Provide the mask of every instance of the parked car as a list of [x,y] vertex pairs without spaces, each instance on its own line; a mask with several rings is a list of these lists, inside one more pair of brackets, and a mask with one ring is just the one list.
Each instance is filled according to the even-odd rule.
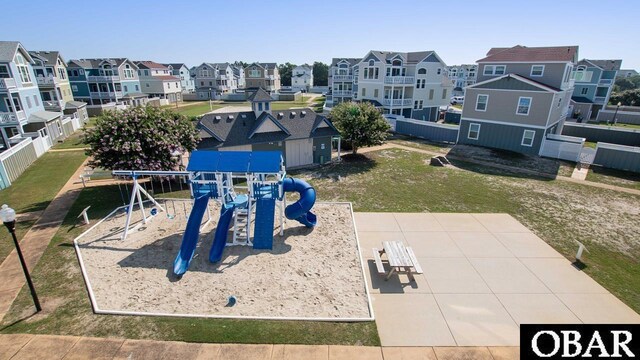
[[464,102],[464,96],[455,96],[451,98],[450,103],[454,105],[459,104],[463,104]]

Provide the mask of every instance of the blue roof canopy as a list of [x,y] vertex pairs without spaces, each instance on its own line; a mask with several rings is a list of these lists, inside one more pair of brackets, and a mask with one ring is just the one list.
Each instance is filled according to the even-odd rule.
[[281,171],[282,159],[281,151],[261,151],[257,152],[243,151],[193,151],[190,157],[189,163],[187,167],[187,171],[196,172],[237,172],[244,173],[248,172],[261,173],[277,173]]

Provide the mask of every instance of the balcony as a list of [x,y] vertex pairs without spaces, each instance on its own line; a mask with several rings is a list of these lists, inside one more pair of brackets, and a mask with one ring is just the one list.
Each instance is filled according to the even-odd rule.
[[353,91],[351,90],[333,90],[332,93],[332,95],[337,96],[349,96],[349,97],[353,96]]
[[53,86],[59,82],[59,79],[55,77],[51,76],[47,77],[36,77],[36,80],[38,85],[49,86]]
[[58,100],[53,100],[51,101],[43,101],[43,103],[45,110],[50,111],[61,111],[63,108],[63,102]]
[[604,96],[597,96],[595,97],[594,98],[594,102],[595,104],[599,104],[604,105],[606,100],[606,97]]
[[414,84],[415,80],[415,76],[385,76],[384,81],[385,84]]
[[91,97],[93,98],[104,99],[121,98],[124,94],[120,91],[117,91],[113,92],[91,92]]
[[26,115],[24,111],[19,111],[15,112],[0,112],[0,123],[17,123],[22,120],[26,120]]
[[411,106],[413,105],[413,101],[410,97],[409,99],[383,99],[383,105],[386,106]]
[[118,75],[113,75],[109,76],[87,76],[87,80],[90,82],[103,82],[120,81],[120,76]]
[[333,75],[333,81],[352,81],[354,80],[354,76],[352,75]]
[[5,91],[16,88],[16,83],[15,79],[11,78],[4,78],[0,79],[0,91]]
[[598,85],[605,85],[607,86],[612,84],[614,80],[612,79],[600,79],[598,83]]

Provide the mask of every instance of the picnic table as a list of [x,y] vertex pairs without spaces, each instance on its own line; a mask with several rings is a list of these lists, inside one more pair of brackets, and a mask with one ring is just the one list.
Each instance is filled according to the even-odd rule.
[[[411,281],[416,281],[412,273],[422,274],[423,272],[418,262],[412,249],[406,246],[401,241],[385,241],[383,244],[383,249],[378,251],[377,247],[373,249],[373,253],[378,273],[385,276],[385,281],[389,279],[394,273],[406,273],[410,280]],[[390,269],[388,273],[384,268],[382,261],[382,254],[386,254]]]

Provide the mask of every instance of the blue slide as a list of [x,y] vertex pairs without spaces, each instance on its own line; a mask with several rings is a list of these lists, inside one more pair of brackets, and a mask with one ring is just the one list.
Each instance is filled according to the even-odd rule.
[[248,199],[247,195],[237,195],[235,199],[222,207],[219,221],[215,232],[214,239],[209,255],[210,262],[216,262],[220,261],[227,241],[227,238],[231,222],[236,207],[242,208],[246,208]]
[[199,237],[200,225],[201,225],[203,216],[206,211],[209,198],[208,194],[194,199],[194,204],[188,219],[186,229],[184,233],[182,242],[179,253],[174,261],[174,274],[180,276],[186,272],[193,257]]
[[310,211],[314,204],[316,199],[316,194],[314,188],[306,182],[302,180],[294,178],[285,178],[283,182],[283,190],[286,192],[298,192],[300,195],[300,199],[296,202],[290,205],[285,208],[285,215],[288,219],[295,220],[310,228],[315,226],[317,221],[316,215]]

